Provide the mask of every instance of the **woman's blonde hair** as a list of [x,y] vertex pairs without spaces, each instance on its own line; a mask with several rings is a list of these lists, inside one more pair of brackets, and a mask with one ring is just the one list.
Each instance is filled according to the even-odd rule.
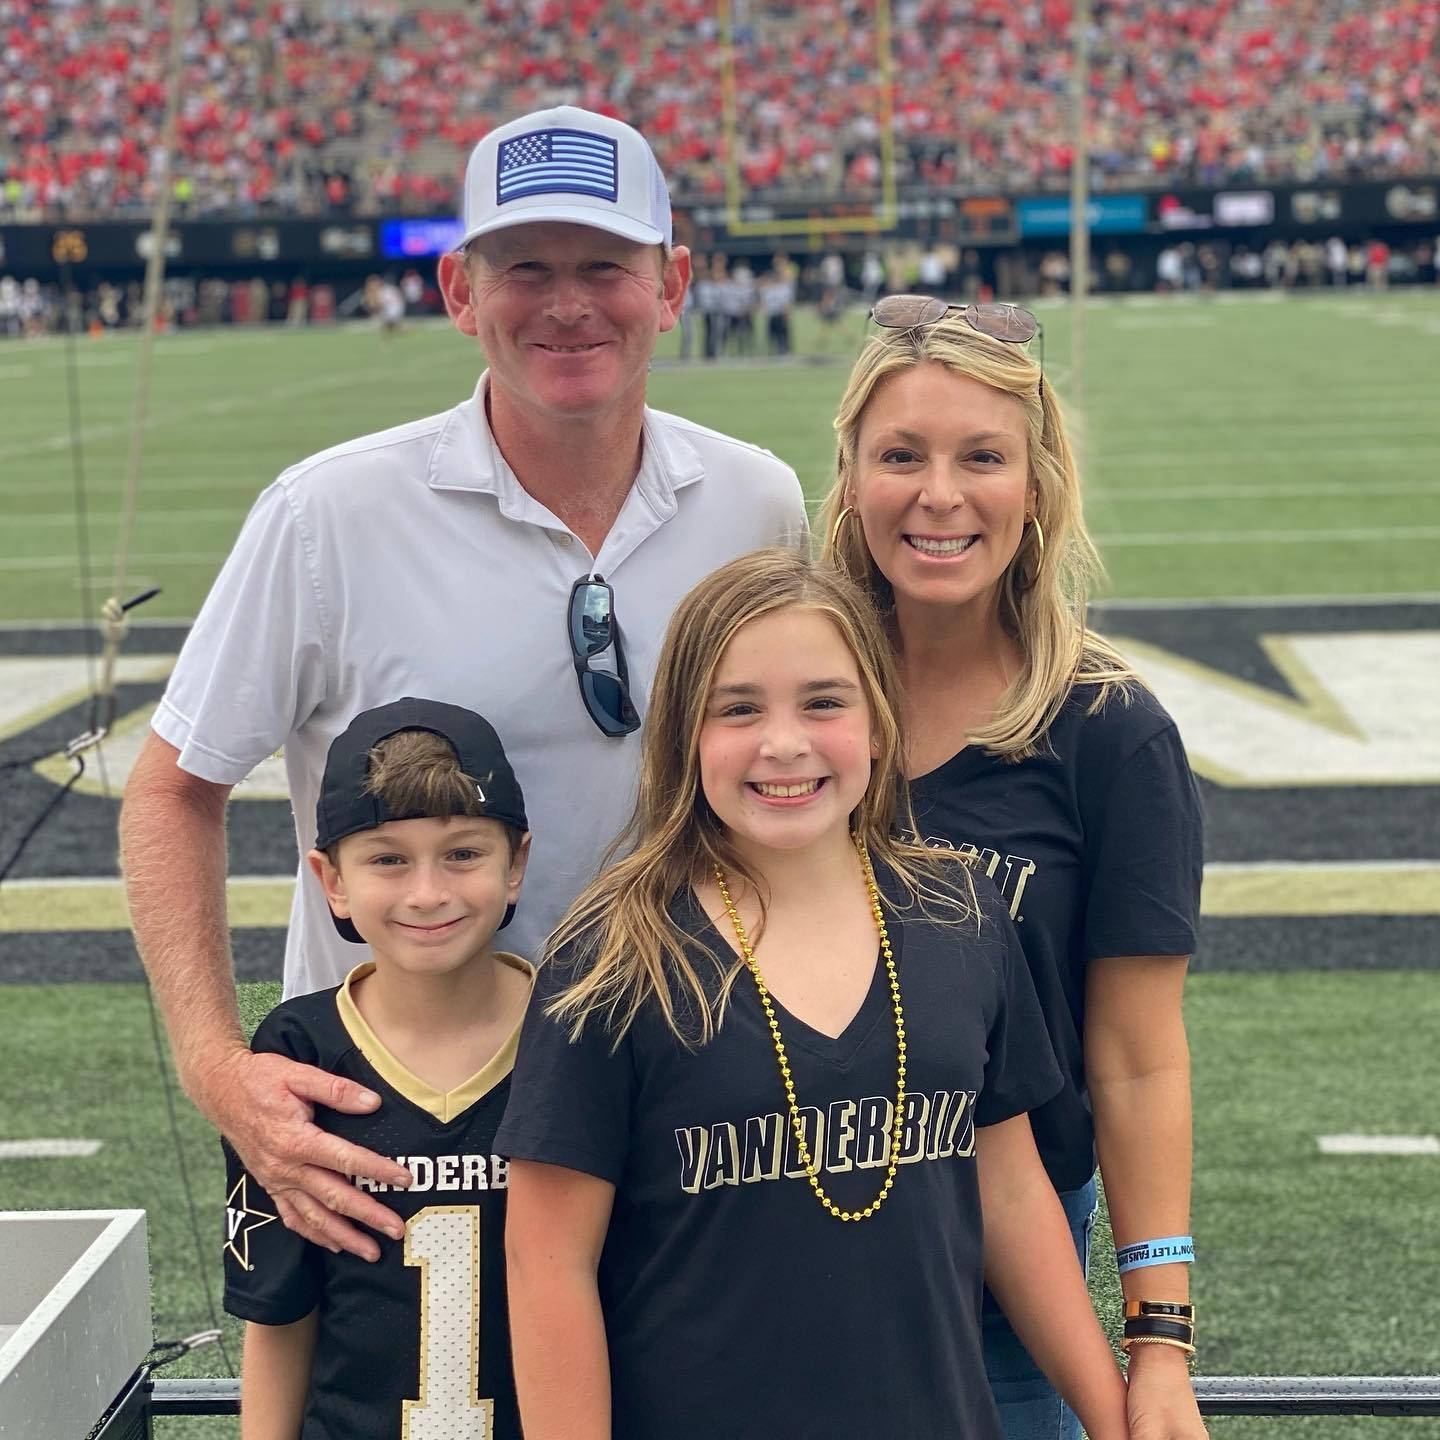
[[[736,632],[758,618],[798,607],[833,622],[855,661],[869,713],[875,753],[867,788],[851,816],[851,832],[868,847],[874,865],[894,871],[914,901],[937,901],[948,918],[967,920],[978,914],[969,872],[952,852],[932,851],[896,835],[917,833],[903,785],[903,742],[892,648],[866,596],[843,576],[796,550],[775,548],[737,558],[702,581],[680,602],[668,627],[646,713],[637,803],[630,821],[607,855],[601,873],[572,906],[547,945],[547,959],[565,951],[577,977],[548,1007],[578,1035],[589,1018],[601,1015],[618,1041],[643,1006],[653,998],[671,1029],[687,1044],[707,1042],[720,1022],[741,961],[727,947],[717,950],[680,928],[671,911],[677,896],[718,867],[752,887],[764,912],[768,897],[763,877],[745,863],[702,793],[698,745],[716,669]],[[697,967],[692,955],[698,944],[713,965]]]
[[1045,542],[1041,544],[1034,525],[1027,525],[1016,553],[998,583],[998,618],[1005,631],[1020,643],[1022,666],[988,723],[966,737],[969,742],[1016,761],[1036,752],[1076,682],[1094,685],[1090,708],[1097,709],[1116,691],[1127,698],[1134,674],[1117,651],[1084,623],[1088,586],[1101,572],[1100,560],[1084,524],[1078,473],[1058,400],[1034,359],[1022,347],[980,334],[957,312],[933,324],[905,330],[879,330],[869,338],[853,368],[834,423],[837,436],[836,479],[818,517],[824,558],[864,587],[887,620],[893,620],[894,595],[889,582],[876,565],[857,517],[840,518],[858,480],[859,438],[866,409],[882,384],[922,364],[936,364],[1017,398],[1026,421],[1029,496]]

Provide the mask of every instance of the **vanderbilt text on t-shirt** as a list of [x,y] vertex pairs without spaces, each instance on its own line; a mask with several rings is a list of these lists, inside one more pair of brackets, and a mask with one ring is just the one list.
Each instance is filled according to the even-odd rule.
[[[722,1186],[805,1177],[796,1131],[785,1113],[777,1111],[747,1118],[742,1124],[724,1122],[675,1129],[680,1161],[680,1189],[692,1194]],[[894,1100],[887,1096],[869,1096],[858,1100],[840,1099],[824,1108],[802,1106],[799,1111],[807,1147],[824,1172],[834,1174],[879,1167],[887,1163],[887,1138],[893,1126]],[[939,1091],[933,1094],[911,1093],[905,1097],[898,1163],[974,1156],[974,1091]]]

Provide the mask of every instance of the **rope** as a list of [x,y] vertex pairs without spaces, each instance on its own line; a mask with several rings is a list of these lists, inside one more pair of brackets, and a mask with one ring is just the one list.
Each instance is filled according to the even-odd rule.
[[88,687],[92,695],[97,691],[95,637],[90,627],[94,613],[93,589],[78,371],[77,338],[82,322],[81,299],[75,283],[72,264],[65,251],[60,251],[60,268],[66,303],[66,341],[65,346],[67,402],[70,423],[72,476],[76,527],[77,558],[79,567],[81,626],[85,637]]
[[130,449],[115,547],[113,577],[110,595],[101,609],[101,631],[104,643],[100,683],[96,689],[97,705],[91,728],[99,742],[113,721],[115,668],[119,650],[129,628],[126,613],[139,599],[124,604],[118,599],[124,592],[137,510],[143,437],[148,415],[156,331],[164,280],[173,185],[172,167],[177,131],[185,26],[189,11],[187,0],[170,0],[171,7],[166,99],[160,147],[155,155],[158,191],[152,221],[142,311],[142,331],[137,362]]

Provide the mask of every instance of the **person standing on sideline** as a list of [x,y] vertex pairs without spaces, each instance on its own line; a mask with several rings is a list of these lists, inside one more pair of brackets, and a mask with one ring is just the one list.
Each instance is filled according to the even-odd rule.
[[710,279],[711,283],[710,294],[713,307],[713,358],[723,357],[729,348],[732,283],[729,277],[727,257],[717,252],[711,256]]
[[754,351],[754,322],[757,303],[757,293],[755,276],[747,260],[743,257],[736,262],[731,274],[731,315],[730,326],[734,341],[736,354],[749,357]]
[[[378,1101],[360,1086],[246,1047],[237,1012],[225,910],[225,808],[231,787],[283,745],[300,853],[310,851],[318,785],[328,747],[356,713],[411,693],[481,711],[504,733],[513,764],[524,775],[537,839],[512,949],[533,956],[621,827],[631,806],[651,674],[670,612],[697,576],[761,545],[799,542],[806,525],[796,474],[766,451],[645,406],[646,373],[659,334],[675,326],[689,278],[689,252],[672,244],[669,193],[648,143],[627,124],[569,106],[531,113],[496,129],[476,146],[465,173],[462,245],[439,260],[438,281],[453,326],[479,343],[490,365],[471,397],[443,413],[328,449],[288,469],[259,497],[186,642],[127,787],[121,822],[122,853],[135,938],[166,1020],[184,1088],[274,1200],[283,1222],[312,1241],[374,1259],[379,1247],[353,1221],[399,1238],[397,1216],[346,1177],[405,1186],[408,1170],[315,1128],[313,1106],[363,1113]],[[286,945],[286,996],[338,985],[358,957],[335,933],[318,880],[301,868]]]
[[[1200,1440],[1204,1433],[1186,1371],[1195,1333],[1188,1291],[1191,1117],[1188,1051],[1180,1000],[1196,937],[1203,849],[1200,798],[1174,723],[1113,647],[1086,627],[1083,586],[1098,561],[1084,526],[1077,472],[1055,393],[1023,343],[1038,332],[1033,314],[1013,305],[952,306],[924,296],[888,296],[874,308],[875,331],[855,365],[837,416],[837,477],[819,519],[831,561],[866,588],[885,618],[898,656],[911,739],[906,765],[919,838],[969,855],[1000,887],[1019,933],[1065,1085],[1031,1116],[1041,1158],[1069,1219],[1082,1265],[1088,1258],[1098,1152],[1126,1300],[1131,1440]],[[1079,1426],[992,1298],[984,1315],[986,1368],[1009,1440],[1079,1440]]]
[[681,361],[689,361],[692,357],[694,345],[694,320],[698,299],[696,292],[696,284],[692,283],[686,290],[682,305],[679,323],[680,332],[679,357]]
[[766,317],[768,351],[771,356],[785,356],[790,353],[791,345],[790,317],[794,302],[794,286],[787,272],[773,268],[763,276],[759,284],[759,304]]
[[879,254],[873,250],[868,250],[862,259],[859,282],[862,301],[867,311],[872,308],[885,286],[885,266]]
[[917,281],[920,288],[932,294],[939,294],[945,289],[948,277],[948,268],[944,256],[935,244],[931,243],[922,254],[918,262]]
[[693,303],[701,321],[700,352],[706,360],[713,360],[717,354],[717,341],[716,328],[718,299],[709,256],[702,253],[693,256],[693,272],[692,283],[687,293],[693,295]]
[[1348,251],[1344,241],[1339,236],[1332,236],[1327,240],[1325,248],[1326,266],[1331,287],[1343,288],[1347,282]]

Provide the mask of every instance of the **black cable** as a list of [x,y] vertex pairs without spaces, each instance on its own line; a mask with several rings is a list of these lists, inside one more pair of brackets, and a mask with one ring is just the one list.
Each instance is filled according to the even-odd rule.
[[[57,809],[83,774],[85,769],[83,756],[77,753],[70,756],[76,768],[64,785],[54,794],[38,816],[25,831],[11,854],[0,869],[0,885],[6,879],[31,840],[51,814]],[[15,769],[28,767],[52,755],[61,753],[61,749],[50,749],[22,760],[0,763],[0,773]]]
[[208,1314],[228,1376],[235,1379],[236,1370],[225,1343],[207,1267],[207,1252],[201,1237],[193,1190],[185,1160],[172,1083],[165,1052],[163,1032],[152,989],[147,980],[145,988],[152,1032],[169,1121],[184,1192]]
[[196,1349],[208,1344],[221,1344],[221,1331],[210,1329],[180,1339],[170,1340],[156,1340],[142,1363],[147,1369],[153,1372],[171,1364]]
[[53,756],[57,756],[66,752],[67,747],[62,745],[48,747],[42,750],[31,753],[18,759],[0,761],[0,774],[12,770],[28,768]]

